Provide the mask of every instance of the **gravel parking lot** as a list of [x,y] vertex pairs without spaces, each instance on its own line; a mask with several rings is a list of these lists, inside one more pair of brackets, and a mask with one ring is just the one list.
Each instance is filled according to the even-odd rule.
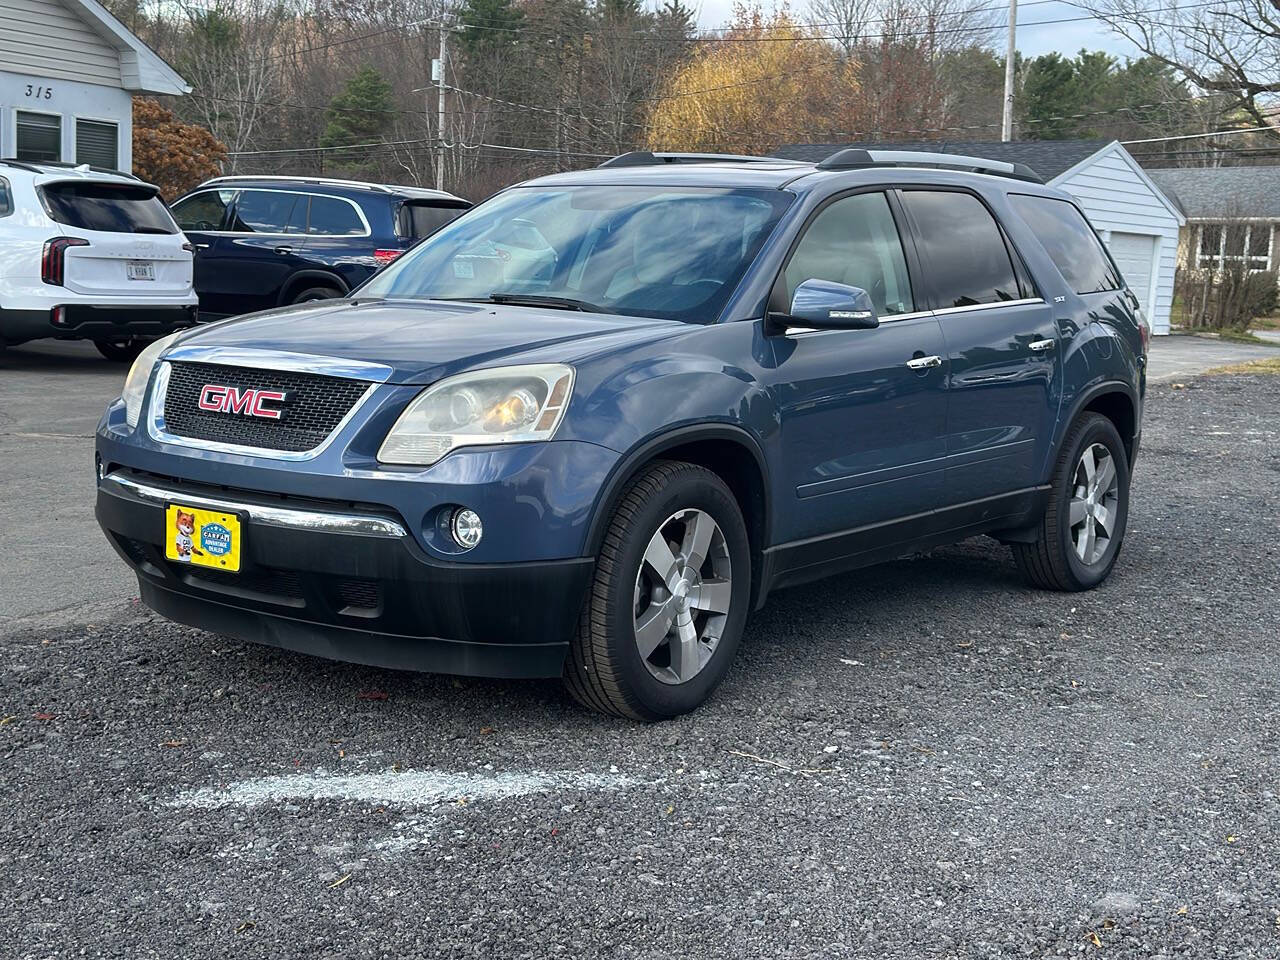
[[1088,595],[1047,595],[1021,586],[1005,548],[984,539],[776,595],[750,625],[740,661],[709,706],[681,720],[648,728],[580,712],[551,684],[498,683],[390,673],[243,645],[170,625],[119,602],[90,625],[23,626],[0,637],[0,859],[7,954],[20,957],[600,957],[1280,957],[1280,468],[1280,377],[1231,376],[1152,388],[1126,549],[1111,582]]

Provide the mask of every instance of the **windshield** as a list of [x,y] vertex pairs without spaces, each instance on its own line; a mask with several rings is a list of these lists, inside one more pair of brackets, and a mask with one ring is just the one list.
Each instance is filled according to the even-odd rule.
[[58,182],[45,184],[40,188],[48,213],[54,221],[79,229],[126,233],[174,234],[179,231],[153,186],[145,185],[87,182]]
[[504,192],[448,225],[366,283],[359,291],[361,297],[497,300],[532,303],[548,297],[547,305],[694,322],[714,321],[792,197],[779,190],[745,190],[635,186],[568,186],[543,188],[519,188]]

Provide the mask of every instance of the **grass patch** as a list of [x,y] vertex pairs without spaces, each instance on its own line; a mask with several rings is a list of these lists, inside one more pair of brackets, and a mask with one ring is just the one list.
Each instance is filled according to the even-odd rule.
[[1250,332],[1228,331],[1219,331],[1218,338],[1224,341],[1238,343],[1268,346],[1280,346],[1274,341],[1259,337]]
[[1205,371],[1205,375],[1252,375],[1267,374],[1280,375],[1280,356],[1218,367]]

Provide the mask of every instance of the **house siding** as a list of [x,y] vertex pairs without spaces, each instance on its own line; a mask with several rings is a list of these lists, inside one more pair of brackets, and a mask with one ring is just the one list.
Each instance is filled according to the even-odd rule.
[[122,84],[119,53],[76,14],[57,0],[0,0],[0,62],[9,73],[30,73],[33,80],[58,79],[118,87]]
[[1095,227],[1106,241],[1112,231],[1157,236],[1154,295],[1150,321],[1154,334],[1169,333],[1179,241],[1179,221],[1122,154],[1122,146],[1112,145],[1076,171],[1070,171],[1052,184],[1074,196]]

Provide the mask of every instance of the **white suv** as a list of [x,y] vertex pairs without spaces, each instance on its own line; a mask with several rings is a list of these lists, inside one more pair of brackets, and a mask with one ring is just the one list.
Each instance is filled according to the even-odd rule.
[[193,250],[158,196],[158,188],[123,173],[82,166],[0,159],[0,347],[40,338],[91,339],[107,359],[131,360],[150,340],[197,321],[197,298],[193,288]]

